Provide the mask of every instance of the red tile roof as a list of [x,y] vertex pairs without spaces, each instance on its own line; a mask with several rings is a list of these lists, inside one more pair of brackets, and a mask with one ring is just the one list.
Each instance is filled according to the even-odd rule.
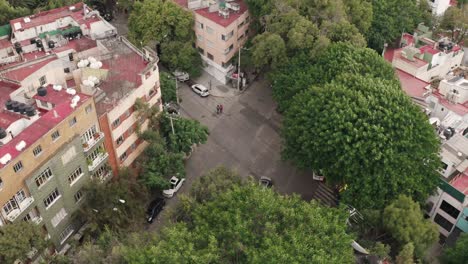
[[438,54],[440,51],[436,49],[435,50],[432,46],[428,45],[427,45],[420,47],[420,52],[423,54],[427,52],[433,55]]
[[411,34],[405,33],[404,33],[402,37],[405,41],[406,39],[406,45],[408,45],[409,46],[414,44],[414,38]]
[[218,15],[218,12],[209,12],[209,8],[204,8],[196,10],[194,11],[198,14],[220,25],[224,27],[228,26],[236,20],[242,15],[246,12],[248,11],[247,5],[241,0],[237,0],[229,3],[238,3],[240,6],[240,10],[239,12],[235,12],[231,10],[230,9],[230,14],[228,18],[224,18],[224,17]]
[[392,62],[394,57],[395,49],[391,48],[387,48],[385,51],[384,55],[384,59],[391,63]]
[[40,96],[37,94],[32,97],[36,99],[47,102],[57,105],[64,101],[65,101],[71,97],[72,96],[64,92],[63,91],[67,88],[63,86],[61,91],[57,91],[53,89],[53,85],[49,85],[46,87],[47,93],[45,96]]
[[[21,141],[26,141],[26,148],[30,147],[33,144],[66,118],[76,110],[70,106],[72,96],[68,95],[69,97],[64,100],[50,111],[44,114],[36,121],[29,126],[16,136],[10,141],[0,148],[0,158],[9,153],[12,157],[12,160],[16,158],[21,152],[16,149],[16,145]],[[91,97],[83,94],[79,94],[80,98],[81,98],[76,107],[78,107],[88,101]],[[4,168],[4,165],[0,164],[0,168]],[[63,90],[60,92],[65,93],[65,91]]]
[[401,49],[395,50],[394,60],[396,58],[397,58],[402,60],[414,66],[415,67],[420,68],[428,64],[429,63],[425,61],[415,57],[414,56],[414,60],[412,61],[402,56],[402,54],[403,48],[399,48]]
[[439,99],[439,103],[443,105],[446,108],[458,114],[463,116],[466,114],[468,114],[468,101],[463,104],[457,103],[452,103],[447,100],[444,95],[443,95],[438,92],[435,92],[431,94]]
[[466,195],[468,195],[468,169],[458,176],[455,177],[450,183],[450,184],[458,190]]
[[0,49],[4,49],[8,47],[11,47],[12,45],[10,41],[9,42],[8,38],[4,38],[6,39],[0,39]]
[[55,56],[50,58],[49,58],[29,65],[20,67],[20,68],[4,72],[4,76],[10,79],[18,81],[22,81],[23,80],[35,72],[48,64],[53,61],[57,59]]
[[1,110],[0,113],[0,127],[5,129],[9,127],[12,123],[24,117],[20,114],[15,113],[4,110]]
[[[16,23],[21,23],[21,29],[26,29],[46,24],[51,23],[61,18],[68,16],[72,16],[76,20],[81,20],[83,17],[83,3],[77,3],[77,4],[41,12],[33,15],[29,16],[30,22],[27,23],[23,20],[28,17],[17,18],[10,21],[10,25],[13,32],[17,31],[14,25]],[[71,6],[75,7],[75,11],[69,11]]]
[[405,92],[405,93],[411,97],[420,98],[424,98],[424,93],[428,91],[424,88],[430,84],[413,76],[401,70],[397,69],[396,68],[396,72],[401,84],[402,88]]
[[76,39],[69,41],[68,44],[53,49],[52,52],[57,53],[68,50],[72,49],[78,52],[90,49],[96,47],[97,45],[96,41],[85,37],[84,38]]

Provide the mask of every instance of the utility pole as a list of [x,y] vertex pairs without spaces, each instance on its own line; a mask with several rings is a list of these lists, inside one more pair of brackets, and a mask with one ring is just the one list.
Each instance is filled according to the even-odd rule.
[[237,88],[239,92],[240,90],[240,71],[241,55],[241,51],[242,47],[240,46],[239,45],[238,58],[238,69],[237,84]]
[[169,115],[169,117],[171,125],[172,133],[175,134],[175,132],[173,124],[173,120],[172,116]]

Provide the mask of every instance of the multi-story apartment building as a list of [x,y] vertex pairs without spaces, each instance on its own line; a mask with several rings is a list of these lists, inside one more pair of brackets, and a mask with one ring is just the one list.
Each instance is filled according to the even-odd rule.
[[221,82],[225,84],[230,81],[237,82],[237,73],[234,68],[233,64],[237,66],[237,62],[233,62],[232,59],[244,44],[248,37],[248,30],[250,22],[250,18],[247,6],[242,0],[210,1],[212,0],[174,0],[181,6],[193,10],[195,22],[194,29],[196,36],[196,46],[202,57],[204,64],[204,70]]
[[[137,115],[133,108],[136,98],[141,98],[151,106],[157,105],[161,111],[159,85],[158,58],[154,51],[144,47],[142,52],[124,38],[117,36],[116,29],[100,17],[98,13],[81,3],[40,13],[32,16],[15,19],[10,22],[11,31],[10,40],[7,35],[0,38],[0,76],[19,82],[21,87],[14,95],[23,98],[32,98],[38,85],[59,84],[66,88],[74,88],[79,92],[94,96],[99,120],[99,124],[106,136],[105,143],[114,175],[120,166],[129,166],[142,151],[146,144],[137,138],[137,128],[145,130],[148,124],[148,120],[136,120]],[[21,70],[24,65],[28,65],[28,71]]]
[[[83,196],[82,188],[94,173],[101,167],[105,167],[107,156],[103,148],[103,134],[98,130],[89,137],[89,132],[99,125],[93,98],[70,89],[65,90],[57,86],[39,87],[31,102],[23,103],[15,100],[14,92],[21,88],[18,83],[2,80],[0,84],[0,102],[3,108],[0,112],[0,174],[1,181],[0,196],[1,213],[0,224],[2,225],[19,221],[31,221],[43,227],[44,231],[44,237],[49,237],[56,249],[61,249],[69,236],[79,228],[79,224],[71,217],[78,207]],[[88,148],[83,148],[83,140],[88,142]]]

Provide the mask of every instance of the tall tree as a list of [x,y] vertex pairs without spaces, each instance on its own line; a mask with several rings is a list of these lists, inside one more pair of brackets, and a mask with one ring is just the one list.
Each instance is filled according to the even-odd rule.
[[445,264],[449,264],[468,263],[468,250],[467,252],[468,244],[468,234],[464,233],[462,234],[461,234],[456,243],[454,247],[452,247],[446,248],[441,257],[441,262]]
[[160,72],[160,83],[162,99],[164,103],[175,102],[177,101],[177,94],[175,82],[174,78],[168,73],[166,72]]
[[18,6],[16,7],[11,5],[8,1],[4,0],[0,0],[0,25],[8,24],[10,20],[14,19],[15,18],[24,16],[28,15],[30,12],[29,8],[23,7]]
[[405,244],[402,249],[398,254],[396,257],[396,261],[395,259],[396,264],[414,264],[414,246],[411,242],[406,244]]
[[13,224],[6,225],[0,228],[0,263],[14,263],[15,260],[25,260],[28,252],[35,248],[38,252],[42,252],[46,248],[47,244],[45,239],[45,235],[40,227],[34,223],[21,221]]
[[269,189],[262,188],[254,183],[241,186],[235,186],[228,190],[217,195],[216,199],[196,205],[191,211],[191,222],[180,222],[165,229],[158,243],[141,248],[133,248],[126,251],[127,261],[131,263],[286,263],[354,263],[354,259],[351,244],[353,237],[347,234],[345,221],[346,215],[345,211],[320,206],[315,203],[308,203],[295,196],[282,196]]
[[369,208],[382,209],[389,201],[393,200],[400,194],[406,194],[421,202],[425,200],[437,186],[438,180],[437,170],[440,166],[439,151],[439,143],[425,116],[401,90],[397,82],[356,75],[342,75],[333,82],[306,90],[295,96],[285,116],[282,134],[284,141],[283,157],[291,160],[300,167],[322,172],[331,183],[349,184],[342,197],[347,202],[358,208]]
[[200,56],[196,50],[192,45],[194,38],[193,28],[194,22],[193,16],[190,11],[185,10],[172,1],[154,0],[155,1],[146,0],[136,2],[133,6],[133,10],[129,18],[128,27],[129,25],[129,39],[137,45],[146,45],[152,43],[159,43],[161,48],[161,61],[165,63],[171,70],[177,69],[186,71],[195,76],[200,74],[201,61]]
[[267,66],[268,66],[274,69],[279,66],[284,64],[287,60],[286,53],[286,46],[284,41],[279,35],[270,33],[264,33],[257,36],[253,41],[253,45],[252,56],[255,67],[261,68]]
[[[402,245],[406,245],[410,242],[414,247],[414,253],[416,257],[421,259],[425,254],[427,249],[433,245],[438,240],[439,234],[437,225],[424,218],[423,214],[417,202],[414,202],[409,196],[400,195],[399,197],[387,206],[384,210],[382,219],[384,228]],[[410,251],[410,247],[405,250]]]
[[411,0],[404,1],[394,0],[372,0],[373,8],[373,14],[372,23],[370,29],[367,33],[367,38],[369,47],[378,51],[381,52],[385,43],[391,44],[395,41],[405,32],[413,32],[418,23],[422,22],[423,16],[426,11],[421,9],[419,2],[423,2],[425,1]]
[[468,6],[464,6],[463,8],[460,8],[453,6],[447,9],[443,15],[440,24],[440,28],[444,30],[448,30],[451,34],[451,38],[452,38],[454,42],[458,43],[464,39],[468,32]]

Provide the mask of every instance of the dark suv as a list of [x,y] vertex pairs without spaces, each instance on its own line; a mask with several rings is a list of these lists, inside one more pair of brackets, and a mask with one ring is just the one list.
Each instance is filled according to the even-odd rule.
[[162,210],[165,205],[165,199],[161,198],[156,198],[156,199],[152,201],[148,207],[147,212],[147,221],[148,223],[152,223],[157,216]]

